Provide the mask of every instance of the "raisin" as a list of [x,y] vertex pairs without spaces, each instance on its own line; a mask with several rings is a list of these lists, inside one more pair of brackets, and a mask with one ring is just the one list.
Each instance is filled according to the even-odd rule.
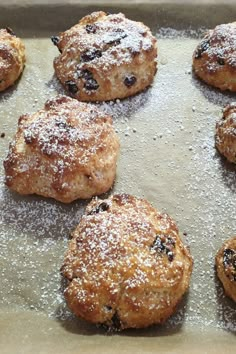
[[109,205],[105,202],[103,202],[95,208],[91,210],[88,214],[89,215],[91,215],[96,214],[100,212],[107,211],[109,209]]
[[204,40],[206,41],[203,41],[201,45],[200,46],[200,47],[203,53],[205,51],[209,48],[210,45],[209,40]]
[[112,317],[111,322],[112,320],[112,327],[115,329],[120,329],[121,327],[121,322],[119,316],[117,312],[116,311]]
[[208,49],[210,45],[209,40],[206,40],[202,42],[198,48],[195,54],[195,58],[198,59],[202,57],[202,53]]
[[3,138],[5,137],[5,133],[3,133],[5,132],[1,133],[0,137]]
[[165,246],[162,240],[157,236],[152,246],[150,247],[156,251],[163,252],[165,250]]
[[236,280],[236,251],[232,249],[225,249],[223,255],[223,263],[225,268],[227,268],[231,266],[233,267],[232,272],[232,278],[235,282]]
[[67,87],[68,91],[72,94],[76,94],[78,90],[78,88],[74,81],[70,80],[69,80],[65,82],[65,84]]
[[86,24],[85,30],[86,28],[86,32],[90,34],[90,33],[94,33],[92,34],[96,33],[97,27],[95,24],[88,24],[87,26]]
[[85,62],[88,62],[93,60],[97,58],[100,58],[102,56],[102,52],[99,50],[95,49],[93,50],[89,50],[85,52],[82,54],[81,55],[81,60]]
[[128,87],[129,87],[133,86],[136,82],[137,80],[135,76],[131,75],[132,76],[127,76],[124,80],[124,84]]
[[225,63],[224,59],[222,57],[218,57],[217,60],[218,64],[220,65],[224,65]]
[[224,252],[223,257],[223,261],[225,266],[232,264],[235,268],[236,270],[236,252],[234,250],[230,249],[225,249]]
[[167,244],[170,245],[175,246],[175,242],[171,237],[167,237]]
[[167,256],[169,261],[172,262],[174,258],[174,255],[171,249],[173,249],[175,246],[175,241],[170,237],[164,238],[165,236],[159,237],[161,236],[157,235],[156,238],[150,248],[155,250],[156,252],[161,253],[165,253]]
[[30,131],[26,130],[24,133],[24,139],[26,144],[30,144],[32,143],[34,139],[32,133]]
[[73,128],[73,127],[65,121],[62,121],[58,119],[56,119],[55,124],[59,129],[62,129],[68,132],[71,131],[69,130]]
[[169,250],[167,254],[168,259],[171,263],[173,261],[174,257],[173,252],[172,252]]
[[105,306],[106,311],[112,311],[112,307],[108,305]]
[[84,87],[85,89],[90,91],[93,90],[97,90],[99,87],[99,85],[96,80],[92,78],[93,79],[88,79],[85,84]]
[[51,36],[51,40],[53,44],[57,46],[59,41],[59,37],[57,36]]
[[87,80],[90,79],[94,78],[93,77],[93,76],[92,72],[87,69],[82,69],[84,70],[78,69],[77,73],[77,77],[79,78],[83,78]]
[[106,44],[109,44],[116,45],[120,44],[122,38],[123,39],[127,37],[127,34],[124,33],[118,36],[116,36],[118,35],[114,33],[114,38],[112,38],[107,41],[106,40]]
[[7,27],[5,28],[8,33],[13,36],[17,36],[16,35],[13,30],[9,27]]

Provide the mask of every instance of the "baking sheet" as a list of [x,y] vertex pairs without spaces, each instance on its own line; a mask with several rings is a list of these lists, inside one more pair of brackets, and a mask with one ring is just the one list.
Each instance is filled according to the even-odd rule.
[[[236,325],[236,305],[225,296],[214,272],[214,255],[224,240],[236,234],[235,198],[236,188],[236,168],[220,157],[214,147],[214,134],[215,122],[220,118],[222,106],[236,99],[234,94],[219,92],[198,81],[191,73],[191,55],[205,28],[236,19],[236,5],[225,3],[221,5],[142,4],[138,7],[130,5],[111,6],[79,5],[30,5],[26,8],[20,7],[0,6],[0,22],[2,27],[8,25],[23,37],[26,47],[27,62],[25,70],[17,85],[0,95],[0,133],[5,133],[5,137],[0,139],[1,170],[0,185],[0,237],[1,241],[0,260],[1,273],[0,284],[0,353],[151,353],[158,350],[163,353],[234,352]],[[189,245],[194,259],[194,267],[190,289],[179,306],[177,311],[164,326],[156,326],[143,330],[128,330],[121,333],[110,334],[74,317],[67,308],[62,295],[63,286],[59,272],[70,233],[78,223],[87,202],[77,201],[68,205],[35,196],[23,197],[10,192],[4,187],[2,161],[6,155],[9,142],[16,129],[18,117],[22,114],[40,109],[48,98],[64,92],[54,75],[52,63],[58,51],[51,43],[50,36],[68,28],[84,15],[98,8],[113,12],[121,11],[131,18],[140,20],[149,25],[158,38],[159,56],[158,70],[153,86],[146,91],[127,100],[100,104],[101,108],[113,115],[115,128],[121,140],[121,151],[116,182],[112,192],[127,192],[147,199],[158,209],[171,215],[177,222],[185,243]]]

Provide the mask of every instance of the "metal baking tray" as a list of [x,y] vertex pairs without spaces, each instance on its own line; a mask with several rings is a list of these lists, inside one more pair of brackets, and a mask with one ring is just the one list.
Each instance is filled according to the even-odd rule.
[[[0,220],[0,353],[137,353],[235,353],[236,305],[226,297],[215,275],[214,257],[222,242],[236,233],[236,168],[219,156],[214,147],[214,130],[223,106],[235,99],[235,94],[215,90],[196,79],[191,70],[191,59],[194,48],[206,29],[221,23],[233,22],[236,17],[236,1],[170,2],[166,1],[126,2],[111,2],[45,1],[8,1],[2,0],[0,4],[0,27],[9,26],[25,41],[27,60],[24,73],[15,86],[0,95],[0,133],[5,133],[5,137],[0,139],[0,203],[1,207]],[[176,220],[185,242],[189,246],[194,257],[194,266],[190,289],[179,306],[175,315],[170,318],[165,325],[141,330],[129,330],[119,333],[107,333],[102,329],[75,318],[67,308],[62,295],[62,285],[59,271],[67,245],[69,234],[78,223],[87,201],[77,201],[68,205],[35,196],[20,196],[10,192],[4,187],[2,161],[6,155],[9,143],[16,129],[18,117],[22,114],[40,109],[48,98],[64,91],[54,76],[53,59],[58,54],[49,37],[70,27],[86,14],[99,9],[111,12],[124,12],[129,18],[142,21],[151,28],[158,39],[159,56],[158,71],[153,84],[147,91],[125,100],[99,104],[102,108],[113,115],[115,128],[121,140],[121,149],[115,186],[111,192],[126,192],[148,199],[156,208],[169,214]]]

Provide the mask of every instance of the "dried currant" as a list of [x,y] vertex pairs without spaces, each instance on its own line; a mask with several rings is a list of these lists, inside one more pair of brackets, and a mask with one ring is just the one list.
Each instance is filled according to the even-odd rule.
[[102,52],[101,51],[97,49],[95,49],[86,51],[82,54],[81,55],[81,61],[86,62],[92,61],[93,60],[97,58],[100,58],[102,56]]
[[225,63],[224,59],[222,57],[218,57],[217,60],[218,64],[220,65],[224,65]]
[[83,78],[87,80],[90,79],[94,78],[93,77],[93,76],[92,72],[87,69],[78,69],[77,73],[77,77],[79,78]]
[[231,275],[234,281],[236,281],[236,251],[232,249],[225,249],[223,255],[223,263],[225,268],[232,267],[231,270]]
[[232,264],[234,267],[236,271],[236,252],[232,249],[225,249],[224,252],[223,257],[223,261],[225,266],[230,265]]
[[73,126],[72,126],[65,121],[59,120],[61,119],[56,119],[55,123],[56,127],[57,127],[61,130],[62,130],[69,132],[72,128],[73,130]]
[[120,35],[118,35],[115,33],[114,32],[114,36],[110,39],[106,41],[106,44],[116,45],[120,44],[122,38],[123,39],[127,37],[127,34],[124,33]]
[[103,202],[89,212],[88,215],[91,215],[96,214],[100,212],[107,211],[109,209],[109,205],[105,202]]
[[117,312],[115,312],[111,319],[112,323],[112,326],[114,329],[118,329],[117,330],[121,328],[121,321]]
[[136,82],[137,80],[135,76],[131,75],[130,76],[126,76],[126,78],[124,80],[124,84],[128,87],[129,87],[133,86]]
[[84,87],[85,89],[90,91],[93,90],[97,90],[99,87],[99,85],[95,79],[91,78],[92,79],[88,79],[84,85]]
[[57,36],[51,36],[51,40],[53,44],[57,46],[59,41],[59,37]]
[[78,90],[78,88],[75,82],[71,80],[69,80],[65,82],[65,84],[68,90],[71,94],[76,94]]
[[34,139],[32,132],[29,130],[25,130],[24,133],[24,139],[26,144],[32,144],[32,143]]
[[172,250],[175,246],[175,241],[170,237],[165,238],[165,237],[166,236],[162,237],[158,235],[157,234],[156,238],[150,248],[154,250],[159,253],[165,253],[167,256],[169,261],[172,262],[174,258],[174,254]]
[[13,30],[9,27],[7,27],[5,28],[8,33],[13,36],[17,36],[16,35]]
[[209,40],[204,40],[206,41],[203,41],[197,49],[195,54],[195,58],[198,59],[202,57],[202,53],[206,51],[209,47],[210,45]]
[[173,252],[170,251],[167,253],[168,259],[171,263],[172,262],[174,258],[174,256]]
[[87,24],[85,28],[87,33],[94,33],[92,34],[96,33],[97,27],[95,24]]

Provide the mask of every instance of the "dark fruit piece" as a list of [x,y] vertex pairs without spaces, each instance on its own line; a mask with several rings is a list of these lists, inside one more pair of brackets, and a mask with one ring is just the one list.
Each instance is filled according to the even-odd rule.
[[91,90],[96,90],[100,87],[99,86],[96,80],[94,79],[88,79],[85,84],[84,87],[85,89],[90,91]]
[[95,208],[91,210],[88,214],[89,215],[91,215],[96,214],[100,212],[107,211],[109,209],[109,205],[105,202],[103,202]]
[[224,59],[222,57],[218,57],[217,60],[218,64],[220,65],[224,65],[225,63]]
[[6,27],[6,31],[11,35],[13,36],[17,36],[16,35],[14,32],[10,27]]
[[197,49],[196,53],[195,54],[195,58],[197,59],[201,58],[203,52],[204,52],[208,49],[210,45],[209,40],[204,40]]
[[70,80],[69,80],[65,82],[65,84],[68,90],[71,94],[76,94],[78,90],[78,88],[74,81]]
[[94,78],[93,77],[93,76],[92,72],[87,69],[78,69],[77,73],[77,77],[79,78],[83,78],[87,80],[90,79]]
[[113,37],[106,41],[106,44],[116,45],[120,44],[122,38],[123,39],[127,37],[127,34],[124,33],[120,34],[114,33],[114,37]]
[[163,253],[167,255],[169,261],[172,262],[174,258],[174,255],[172,251],[175,246],[175,242],[171,237],[167,237],[163,235],[157,235],[156,238],[150,248],[154,250],[158,253]]
[[51,36],[51,40],[53,44],[57,46],[59,41],[59,37],[57,36]]
[[118,331],[121,327],[121,322],[117,312],[116,311],[112,317],[111,322],[112,320],[112,325],[113,329],[117,329]]
[[233,280],[236,281],[236,251],[232,249],[225,249],[223,255],[223,263],[225,268],[231,267],[233,268],[232,271]]
[[97,27],[95,24],[88,24],[87,26],[86,24],[85,30],[86,28],[86,32],[90,34],[90,33],[94,33],[92,34],[96,33]]
[[92,61],[93,60],[97,58],[100,58],[102,56],[102,52],[100,50],[94,49],[93,50],[89,50],[87,51],[82,54],[81,55],[81,61],[86,62]]
[[128,87],[129,87],[133,86],[136,82],[137,80],[135,76],[131,75],[132,76],[127,76],[124,80],[124,84]]

